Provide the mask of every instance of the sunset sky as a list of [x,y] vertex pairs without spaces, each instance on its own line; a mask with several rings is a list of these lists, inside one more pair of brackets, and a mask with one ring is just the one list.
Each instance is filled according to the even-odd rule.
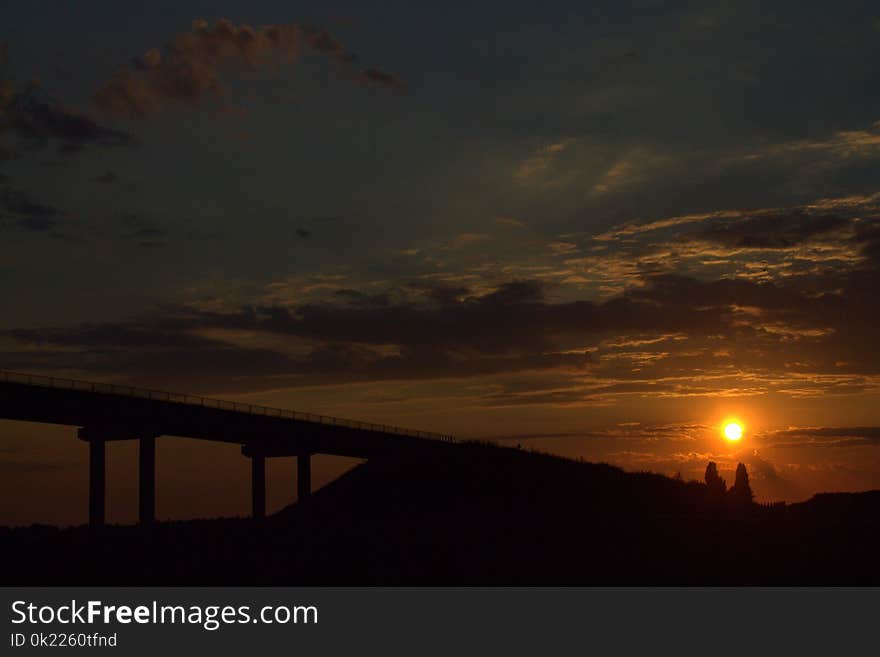
[[[0,17],[0,368],[196,393],[483,438],[700,480],[709,459],[731,480],[737,461],[746,462],[759,500],[802,500],[819,491],[880,488],[880,346],[876,322],[880,265],[880,6],[862,2],[478,2],[458,10],[447,3],[266,1],[121,3],[79,0],[4,3]],[[2,509],[0,523],[84,521],[87,450],[70,429],[0,422],[0,494],[28,490],[24,510]],[[235,449],[162,438],[159,449],[159,517],[247,513],[247,463]],[[135,455],[133,444],[111,448],[111,486],[123,487]],[[269,503],[284,504],[294,468],[277,465]],[[728,417],[744,423],[742,441],[725,442],[721,428]],[[328,461],[315,476],[318,484],[349,464]],[[133,518],[134,503],[109,510],[111,521]],[[186,489],[200,492],[181,506],[174,495]]]

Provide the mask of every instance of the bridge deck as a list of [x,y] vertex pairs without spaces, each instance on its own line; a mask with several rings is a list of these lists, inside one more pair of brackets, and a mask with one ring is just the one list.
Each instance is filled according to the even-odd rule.
[[453,436],[385,425],[185,394],[69,379],[0,371],[0,418],[85,427],[84,438],[100,434],[102,440],[123,440],[148,436],[170,435],[241,444],[248,451],[256,450],[269,456],[300,453],[304,451],[367,458],[384,452],[454,442]]

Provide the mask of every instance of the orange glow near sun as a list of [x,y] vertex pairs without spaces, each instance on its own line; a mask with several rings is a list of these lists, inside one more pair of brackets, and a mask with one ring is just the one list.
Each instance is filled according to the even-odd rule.
[[725,439],[731,442],[736,442],[742,439],[743,433],[743,427],[741,423],[737,421],[729,421],[724,423],[723,432]]

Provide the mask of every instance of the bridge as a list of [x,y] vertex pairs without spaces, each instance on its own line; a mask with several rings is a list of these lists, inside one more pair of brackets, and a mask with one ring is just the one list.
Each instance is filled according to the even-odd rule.
[[296,456],[298,500],[305,500],[311,493],[311,455],[322,454],[368,459],[409,450],[443,449],[455,442],[452,436],[391,426],[198,396],[102,383],[18,373],[0,370],[0,419],[78,426],[78,438],[89,444],[89,524],[93,527],[104,526],[106,502],[105,444],[110,441],[135,440],[139,441],[139,524],[150,525],[155,521],[155,439],[159,436],[185,437],[241,445],[242,454],[251,460],[253,518],[264,518],[266,511],[266,457]]

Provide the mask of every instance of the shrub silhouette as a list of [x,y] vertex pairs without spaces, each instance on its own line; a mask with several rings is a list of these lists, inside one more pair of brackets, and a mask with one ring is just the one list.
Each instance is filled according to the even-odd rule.
[[709,462],[705,472],[705,480],[710,498],[714,500],[721,500],[726,492],[726,483],[724,479],[719,476],[717,466],[715,462]]
[[753,503],[754,496],[750,486],[748,474],[746,467],[743,463],[739,463],[736,470],[735,481],[728,494],[732,503],[737,506],[747,506]]

